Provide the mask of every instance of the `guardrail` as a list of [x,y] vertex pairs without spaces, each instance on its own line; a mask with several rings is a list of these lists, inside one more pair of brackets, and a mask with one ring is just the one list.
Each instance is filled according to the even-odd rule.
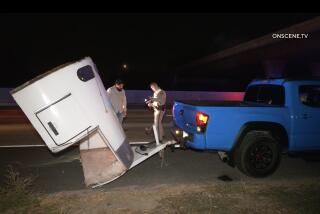
[[[167,103],[172,104],[176,100],[219,100],[234,101],[238,101],[243,100],[244,92],[220,92],[198,91],[166,91],[167,95]],[[127,101],[128,105],[135,105],[144,104],[144,99],[148,97],[148,96],[152,96],[152,92],[149,90],[126,90]],[[13,99],[9,92],[13,88],[0,88],[0,106],[15,106],[17,105]]]

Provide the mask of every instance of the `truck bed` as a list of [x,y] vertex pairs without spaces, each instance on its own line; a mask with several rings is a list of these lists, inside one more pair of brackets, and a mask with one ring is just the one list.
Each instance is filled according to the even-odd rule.
[[[182,101],[176,101],[173,108],[173,117],[175,125],[186,133],[189,138],[186,138],[185,145],[188,147],[195,149],[206,150],[210,149],[214,150],[229,151],[232,147],[239,132],[246,123],[251,121],[256,122],[256,121],[269,122],[277,122],[280,124],[286,124],[289,116],[289,111],[286,106],[274,105],[259,103],[235,101],[189,101],[186,100]],[[199,120],[198,115],[207,115],[207,124],[205,128],[205,132],[198,131],[198,126],[197,121]]]
[[276,105],[259,104],[243,102],[244,101],[215,101],[195,100],[178,100],[175,102],[178,102],[184,104],[195,106],[204,106],[211,107],[209,106],[224,107],[269,107],[273,106],[274,107]]

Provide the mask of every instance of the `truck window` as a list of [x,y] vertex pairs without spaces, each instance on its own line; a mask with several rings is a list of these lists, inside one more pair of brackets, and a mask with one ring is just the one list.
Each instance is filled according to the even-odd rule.
[[270,105],[284,105],[285,99],[285,94],[283,86],[277,85],[253,85],[248,88],[245,95],[244,100],[246,102],[252,102]]
[[299,87],[299,95],[301,103],[302,103],[305,105],[313,107],[320,107],[320,85],[318,86],[306,85],[304,85]]

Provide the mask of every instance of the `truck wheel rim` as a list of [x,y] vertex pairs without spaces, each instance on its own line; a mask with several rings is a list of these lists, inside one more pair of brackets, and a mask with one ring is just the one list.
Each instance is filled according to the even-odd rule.
[[252,167],[258,170],[263,170],[267,168],[271,165],[273,157],[273,153],[270,147],[266,145],[262,144],[255,144],[250,148],[249,155],[249,162]]

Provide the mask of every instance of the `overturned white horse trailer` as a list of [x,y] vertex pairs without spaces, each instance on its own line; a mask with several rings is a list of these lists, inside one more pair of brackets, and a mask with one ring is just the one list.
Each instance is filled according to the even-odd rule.
[[142,153],[136,150],[140,147],[130,145],[107,96],[104,86],[100,78],[96,67],[89,56],[79,61],[65,64],[51,70],[39,76],[12,90],[11,94],[42,138],[50,150],[55,153],[65,149],[75,143],[79,142],[81,162],[83,167],[86,186],[97,186],[105,184],[117,178],[123,174],[129,169],[156,153],[172,142],[167,142],[163,144],[158,143],[153,146],[149,146],[147,150]]

